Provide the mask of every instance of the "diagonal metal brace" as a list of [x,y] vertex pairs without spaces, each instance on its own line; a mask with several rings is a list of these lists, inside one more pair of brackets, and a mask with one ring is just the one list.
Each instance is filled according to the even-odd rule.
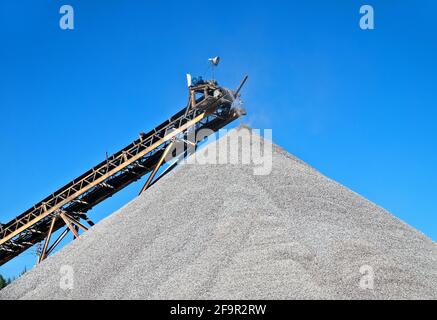
[[56,222],[58,218],[56,215],[55,217],[53,217],[51,222],[50,227],[47,234],[44,244],[41,254],[38,260],[38,264],[39,263],[45,259],[47,252],[47,248],[50,241],[53,230]]
[[175,138],[173,138],[164,151],[155,167],[153,171],[149,176],[145,184],[141,190],[139,194],[140,195],[144,193],[149,187],[155,176],[157,172],[161,166],[163,164],[164,160],[176,141]]

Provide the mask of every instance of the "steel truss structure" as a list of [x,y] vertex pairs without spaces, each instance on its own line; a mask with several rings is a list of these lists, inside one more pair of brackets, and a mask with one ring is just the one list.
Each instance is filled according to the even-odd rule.
[[[70,231],[77,239],[80,230],[86,231],[90,228],[84,225],[83,220],[89,226],[93,226],[93,222],[89,218],[86,213],[95,206],[145,175],[150,174],[140,193],[146,190],[161,177],[153,180],[161,165],[169,159],[177,159],[188,155],[193,148],[200,140],[188,141],[187,136],[196,136],[190,133],[205,129],[216,131],[245,114],[243,109],[233,108],[233,101],[239,96],[239,92],[247,78],[246,76],[236,91],[232,91],[223,87],[219,87],[215,81],[207,81],[197,85],[189,87],[189,98],[188,105],[169,119],[147,133],[141,133],[138,139],[129,145],[86,172],[9,222],[4,225],[0,225],[0,265],[4,264],[36,244],[44,240],[44,244],[39,258],[39,262],[45,259],[65,237]],[[52,234],[65,226],[65,229],[56,240],[50,245]],[[183,148],[171,148],[176,144],[184,144]],[[163,175],[175,167],[176,162],[163,173]]]

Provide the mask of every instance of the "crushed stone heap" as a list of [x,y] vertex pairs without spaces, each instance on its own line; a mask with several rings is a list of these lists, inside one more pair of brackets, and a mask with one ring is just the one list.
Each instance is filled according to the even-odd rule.
[[[186,164],[171,172],[146,192],[98,224],[0,292],[0,299],[437,299],[437,246],[433,241],[381,208],[348,189],[333,181],[273,144],[273,166],[270,175],[254,175],[253,166],[238,164],[206,165]],[[60,285],[63,265],[73,270],[73,289],[63,290]],[[224,136],[221,141],[237,135],[250,135],[249,128],[240,127]],[[252,145],[259,145],[265,143],[260,136],[252,136]],[[211,152],[214,142],[197,153]],[[373,290],[369,281],[373,275]]]

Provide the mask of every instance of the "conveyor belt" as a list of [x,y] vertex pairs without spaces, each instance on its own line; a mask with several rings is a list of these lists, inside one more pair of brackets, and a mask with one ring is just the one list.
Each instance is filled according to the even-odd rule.
[[[53,245],[49,248],[50,237],[54,232],[67,225],[64,236],[70,231],[77,237],[79,229],[88,230],[81,222],[81,219],[90,223],[86,213],[96,205],[154,170],[168,145],[173,142],[183,143],[188,131],[206,129],[218,130],[239,117],[241,112],[232,108],[233,100],[238,94],[240,88],[235,92],[217,86],[216,81],[210,81],[195,87],[190,87],[190,96],[188,105],[169,119],[145,134],[141,134],[138,139],[66,185],[4,225],[0,226],[0,265],[4,264],[34,245],[46,239],[40,261],[53,250]],[[181,152],[172,153],[172,158],[179,157]]]

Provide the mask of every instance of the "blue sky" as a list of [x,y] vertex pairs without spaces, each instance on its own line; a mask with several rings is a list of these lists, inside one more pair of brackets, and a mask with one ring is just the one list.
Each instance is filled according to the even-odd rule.
[[[243,92],[248,115],[244,121],[255,128],[272,128],[275,142],[322,172],[383,207],[435,240],[437,236],[436,193],[437,188],[436,111],[437,75],[436,2],[404,0],[364,1],[347,0],[317,1],[208,1],[201,4],[195,1],[99,1],[8,0],[0,2],[0,137],[2,180],[0,187],[0,220],[5,223],[103,159],[106,151],[112,153],[130,143],[140,131],[147,131],[180,109],[186,102],[185,73],[208,75],[206,59],[219,54],[223,59],[215,75],[225,86],[235,87],[244,73],[251,78]],[[141,181],[96,208],[89,215],[97,221],[125,204],[137,194]],[[0,268],[0,275],[16,276],[25,266],[32,267],[36,258],[29,252]],[[375,29],[364,31],[359,28],[359,7],[364,4],[372,4],[375,11]],[[75,30],[59,29],[59,7],[68,3],[75,8]]]

